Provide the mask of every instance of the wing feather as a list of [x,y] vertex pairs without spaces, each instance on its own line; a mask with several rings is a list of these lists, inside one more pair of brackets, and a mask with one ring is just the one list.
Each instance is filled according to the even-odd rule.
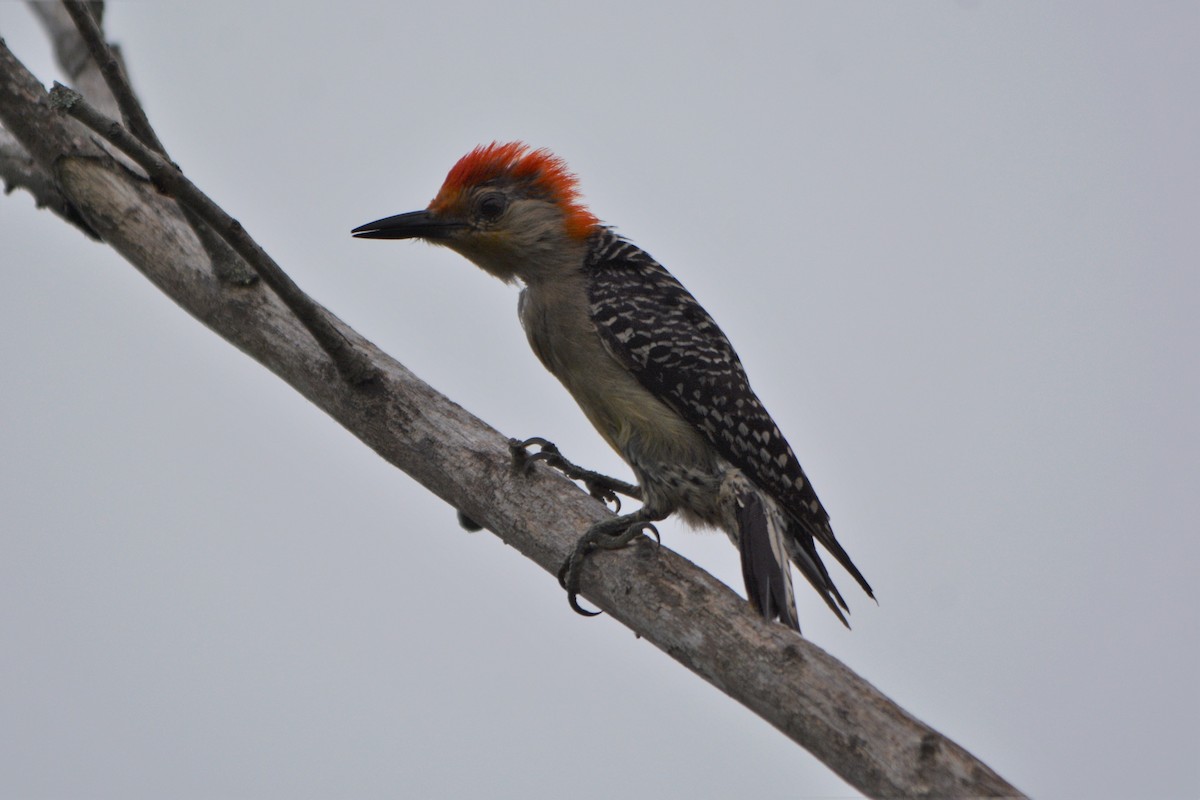
[[[818,540],[873,598],[872,590],[833,535],[826,512],[782,433],[751,389],[742,364],[724,332],[684,286],[648,254],[610,230],[604,228],[594,235],[589,263],[589,311],[602,341],[612,354],[628,368],[638,381],[701,432],[720,454],[776,499],[808,537]],[[841,601],[830,581],[826,587],[816,586],[811,570],[802,570],[822,593],[828,589]],[[797,542],[805,557],[816,556],[816,551]]]

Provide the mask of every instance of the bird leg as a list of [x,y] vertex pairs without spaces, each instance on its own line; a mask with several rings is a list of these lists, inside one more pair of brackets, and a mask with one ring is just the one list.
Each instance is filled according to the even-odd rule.
[[[638,500],[642,498],[640,487],[578,466],[566,459],[552,442],[540,437],[533,437],[523,441],[515,439],[509,439],[509,445],[515,469],[525,474],[531,469],[534,462],[541,461],[558,470],[569,478],[583,482],[591,496],[605,503],[611,502],[615,505],[614,512],[619,512],[621,508],[620,494]],[[536,446],[540,448],[537,452],[529,453],[528,448]]]
[[625,547],[641,533],[646,532],[652,534],[657,541],[659,536],[653,522],[665,516],[644,507],[633,513],[604,520],[594,525],[580,538],[571,554],[564,562],[557,573],[560,584],[567,592],[570,606],[578,613],[585,616],[595,616],[601,612],[583,609],[578,602],[580,575],[584,561],[594,550],[611,550]]

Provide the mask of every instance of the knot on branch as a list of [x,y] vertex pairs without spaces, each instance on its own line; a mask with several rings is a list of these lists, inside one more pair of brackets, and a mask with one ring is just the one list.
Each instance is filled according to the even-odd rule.
[[49,95],[49,101],[52,107],[64,111],[68,111],[83,99],[79,93],[72,89],[56,81],[55,81]]

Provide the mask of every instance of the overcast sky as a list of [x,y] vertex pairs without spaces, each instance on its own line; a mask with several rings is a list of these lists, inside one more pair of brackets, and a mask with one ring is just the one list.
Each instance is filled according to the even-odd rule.
[[[838,571],[855,630],[844,631],[811,591],[798,594],[805,635],[1037,798],[1193,798],[1200,794],[1197,487],[1200,475],[1198,13],[1197,3],[741,3],[737,12],[690,4],[110,3],[106,21],[161,138],[188,175],[242,222],[307,291],[421,376],[508,435],[546,435],[578,463],[629,476],[528,349],[515,317],[516,293],[451,253],[417,244],[352,241],[352,226],[426,205],[454,160],[478,143],[516,138],[553,149],[574,167],[593,211],[662,260],[719,320],[831,512],[838,535],[879,594],[874,606]],[[449,509],[261,368],[179,310],[123,261],[16,193],[0,202],[0,797],[397,797],[857,797],[847,785],[765,723],[605,616],[588,621],[572,613],[554,579],[488,534],[465,534]],[[0,35],[47,84],[57,77],[46,40],[22,4],[1,2]],[[663,525],[663,539],[741,591],[737,554],[724,537]]]

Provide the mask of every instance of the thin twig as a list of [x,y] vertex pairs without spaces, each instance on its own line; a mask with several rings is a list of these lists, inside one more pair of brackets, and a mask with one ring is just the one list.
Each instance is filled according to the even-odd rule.
[[[39,0],[28,0],[26,4],[39,20],[49,36],[58,63],[68,78],[77,85],[91,58],[64,4]],[[91,3],[94,7],[94,18],[102,25],[103,9],[103,2]],[[94,102],[99,98],[92,98]]]
[[50,94],[51,103],[94,131],[146,170],[155,186],[201,218],[242,257],[289,308],[333,361],[341,375],[352,384],[366,383],[376,377],[376,371],[366,358],[351,345],[330,321],[323,310],[317,306],[245,230],[240,223],[229,215],[185,177],[177,165],[164,159],[144,145],[118,122],[106,117],[94,108],[78,93],[56,82]]
[[71,17],[92,58],[98,66],[108,87],[116,101],[126,127],[144,144],[161,155],[166,156],[166,151],[153,129],[125,73],[120,60],[115,55],[105,39],[99,24],[92,14],[87,3],[80,0],[64,0],[64,6]]
[[[169,160],[169,154],[153,129],[125,71],[123,60],[105,38],[97,12],[103,10],[102,4],[72,0],[64,0],[63,6],[70,18],[91,59],[97,66],[106,86],[124,121],[125,126],[145,145]],[[208,254],[215,274],[225,282],[245,286],[253,283],[259,278],[219,235],[215,234],[193,211],[181,205],[185,217]]]

